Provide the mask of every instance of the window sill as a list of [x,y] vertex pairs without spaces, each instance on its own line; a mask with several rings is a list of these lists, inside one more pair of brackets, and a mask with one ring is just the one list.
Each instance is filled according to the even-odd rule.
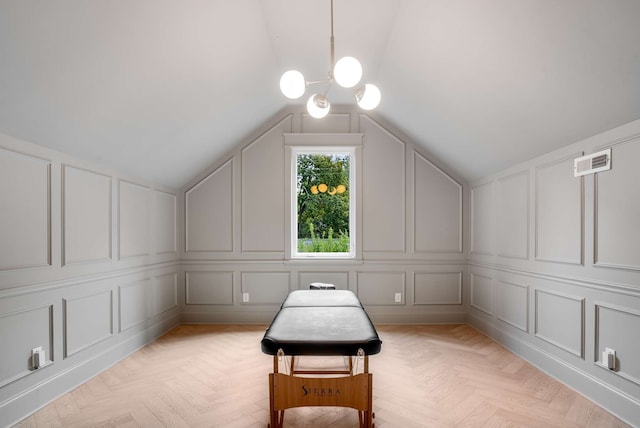
[[363,260],[354,258],[340,258],[318,257],[301,257],[299,258],[292,258],[284,260],[284,264],[305,264],[309,263],[316,264],[329,264],[336,265],[334,264],[349,265],[359,265],[363,264]]

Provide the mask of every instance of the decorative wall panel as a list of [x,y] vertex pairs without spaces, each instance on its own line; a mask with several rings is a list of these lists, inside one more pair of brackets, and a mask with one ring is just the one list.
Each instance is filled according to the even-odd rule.
[[270,130],[244,149],[242,155],[242,252],[261,251],[268,251],[284,252],[284,233],[285,204],[283,188],[285,180],[283,133],[292,127],[290,117]]
[[640,253],[638,244],[640,240],[640,227],[630,227],[637,224],[640,217],[640,168],[638,168],[638,159],[640,159],[640,137],[612,147],[612,170],[595,174],[596,187],[595,226],[596,237],[595,242],[595,264],[604,266],[640,269]]
[[53,308],[50,304],[45,306],[25,308],[8,314],[0,314],[0,339],[2,360],[0,366],[0,387],[12,382],[29,374],[32,368],[30,359],[31,349],[41,346],[45,352],[47,363],[51,362],[53,358]]
[[494,310],[494,291],[493,278],[479,274],[471,273],[471,306],[482,311],[492,315]]
[[147,187],[124,181],[119,181],[119,254],[120,258],[145,255],[149,255],[149,210],[151,189]]
[[414,246],[416,252],[462,252],[462,186],[425,158],[418,153],[413,151],[414,163]]
[[362,177],[362,201],[363,251],[374,252],[405,252],[406,219],[405,212],[406,199],[405,192],[405,178],[406,174],[405,159],[405,144],[366,117],[361,117],[362,132],[365,134],[362,155],[363,172]]
[[233,252],[233,161],[229,160],[186,192],[186,252],[202,251],[221,252]]
[[316,282],[332,284],[336,286],[336,289],[349,289],[348,272],[299,272],[299,289],[309,289],[310,284]]
[[347,113],[342,114],[340,113],[330,113],[321,120],[319,120],[305,113],[301,114],[301,133],[347,133],[351,132],[351,114]]
[[148,295],[150,283],[150,278],[119,286],[119,318],[120,332],[126,331],[126,330],[142,323],[147,319],[148,307]]
[[458,305],[462,304],[462,272],[426,272],[422,273],[416,272],[414,276],[414,304],[419,305]]
[[69,357],[102,341],[107,339],[113,335],[113,305],[112,290],[107,290],[96,294],[74,297],[63,298],[64,334],[64,357]]
[[186,305],[229,305],[233,304],[233,272],[218,272],[196,271],[186,272],[185,293]]
[[640,313],[639,309],[634,309],[601,303],[595,305],[596,315],[596,339],[595,360],[602,364],[601,357],[603,351],[607,348],[614,349],[616,353],[616,373],[640,386],[640,346],[637,333],[640,332]]
[[111,260],[112,218],[112,177],[66,165],[63,171],[64,252],[64,264],[93,261]]
[[0,270],[51,265],[50,190],[51,172],[51,162],[5,150],[0,149],[0,211],[2,218],[0,225]]
[[169,193],[155,190],[154,193],[154,208],[153,212],[154,218],[154,233],[153,237],[155,241],[155,254],[168,253],[172,253],[177,251],[176,239],[177,231],[177,212],[176,195]]
[[167,274],[156,276],[154,283],[154,303],[152,306],[152,315],[157,315],[165,311],[175,308],[178,304],[178,280],[176,271]]
[[535,213],[535,257],[539,260],[578,264],[582,264],[583,244],[582,240],[583,226],[583,179],[573,177],[573,158],[578,157],[581,152],[570,157],[536,168]]
[[516,258],[527,259],[529,252],[529,170],[523,172],[508,176],[498,180],[498,201],[497,220],[498,252],[499,256]]
[[249,293],[249,304],[281,304],[290,291],[290,276],[289,272],[242,272],[241,277],[241,293]]
[[496,314],[497,318],[525,332],[528,332],[529,297],[529,286],[500,280],[498,279],[496,289]]
[[[396,305],[405,303],[405,272],[357,272],[357,295],[364,306],[388,305]],[[402,298],[400,303],[395,302],[395,293],[401,293]]]
[[493,255],[494,251],[494,219],[493,183],[490,182],[472,187],[471,192],[471,252],[479,254]]
[[537,289],[535,293],[535,336],[579,357],[583,358],[584,326],[584,298],[558,294]]

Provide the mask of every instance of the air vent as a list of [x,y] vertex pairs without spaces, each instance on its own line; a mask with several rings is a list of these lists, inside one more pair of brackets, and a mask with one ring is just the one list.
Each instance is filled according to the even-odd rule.
[[611,169],[611,149],[607,149],[602,151],[578,158],[574,159],[574,177],[586,175]]

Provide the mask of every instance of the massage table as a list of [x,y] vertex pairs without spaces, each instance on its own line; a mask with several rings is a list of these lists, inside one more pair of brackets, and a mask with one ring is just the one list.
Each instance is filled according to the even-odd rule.
[[[264,353],[273,356],[273,373],[269,374],[270,428],[279,428],[283,426],[284,411],[289,408],[312,406],[336,406],[357,409],[361,427],[373,428],[372,391],[372,375],[369,371],[368,356],[380,353],[381,341],[373,325],[359,300],[352,291],[325,289],[320,290],[297,290],[290,293],[284,301],[261,341],[261,348]],[[342,356],[348,358],[348,365],[339,369],[304,370],[295,368],[295,359],[300,356]],[[280,362],[290,358],[290,364],[283,364],[285,373],[280,372]],[[363,366],[358,369],[359,361],[363,361]]]

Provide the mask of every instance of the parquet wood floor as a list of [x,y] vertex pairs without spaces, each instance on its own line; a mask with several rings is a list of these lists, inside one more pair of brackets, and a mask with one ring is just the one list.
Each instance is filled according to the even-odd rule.
[[[376,326],[383,343],[381,353],[370,357],[370,368],[373,373],[375,424],[378,428],[401,427],[623,427],[627,425],[571,389],[556,381],[468,325],[401,326]],[[266,427],[268,420],[268,374],[272,368],[272,357],[261,353],[259,343],[265,330],[263,326],[214,325],[181,325],[64,396],[59,398],[17,425],[21,427]],[[353,427],[358,425],[357,413],[352,409],[318,407],[286,410],[285,427]]]

